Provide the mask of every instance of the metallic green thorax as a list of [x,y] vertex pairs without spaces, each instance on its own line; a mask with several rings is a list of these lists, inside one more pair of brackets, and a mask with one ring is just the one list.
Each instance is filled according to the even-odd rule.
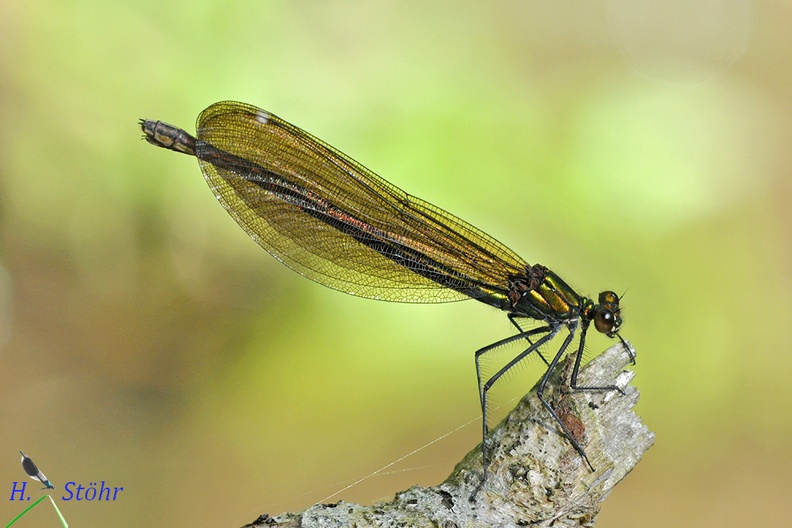
[[508,300],[510,304],[506,309],[517,316],[523,316],[552,323],[562,323],[580,318],[585,326],[594,321],[596,329],[612,338],[617,332],[621,323],[618,295],[611,291],[602,292],[599,296],[599,303],[595,304],[591,299],[579,295],[556,274],[544,266],[537,264],[526,268],[526,276],[512,277],[509,282]]
[[559,277],[546,267],[537,264],[527,269],[527,275],[523,278],[514,278],[510,281],[509,298],[512,305],[510,311],[518,315],[524,315],[533,319],[553,321],[566,320],[577,316],[581,297]]

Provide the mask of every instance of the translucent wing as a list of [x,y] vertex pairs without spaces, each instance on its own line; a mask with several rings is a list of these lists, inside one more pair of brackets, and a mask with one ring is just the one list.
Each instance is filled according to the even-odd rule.
[[509,277],[525,273],[526,263],[507,247],[461,219],[404,192],[329,145],[268,112],[244,103],[220,102],[209,107],[198,117],[196,151],[203,173],[218,200],[246,232],[267,251],[295,271],[326,286],[363,297],[402,302],[447,302],[473,297],[496,304],[506,297]]

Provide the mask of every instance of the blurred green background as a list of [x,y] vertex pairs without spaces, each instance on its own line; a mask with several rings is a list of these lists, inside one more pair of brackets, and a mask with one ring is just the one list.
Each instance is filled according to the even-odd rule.
[[[197,113],[217,100],[240,100],[266,108],[331,143],[400,187],[466,219],[501,240],[528,260],[550,266],[582,294],[625,290],[623,334],[639,351],[636,382],[643,395],[637,410],[657,435],[656,445],[603,505],[602,526],[698,526],[781,525],[792,515],[790,432],[790,226],[792,86],[792,7],[785,1],[637,2],[363,2],[175,1],[111,2],[29,0],[0,3],[0,490],[24,479],[17,450],[24,449],[62,492],[65,481],[106,483],[126,488],[117,502],[59,502],[72,526],[238,526],[262,514],[304,508],[469,420],[471,424],[392,469],[330,499],[373,502],[411,485],[439,483],[480,440],[473,351],[512,332],[505,315],[474,301],[416,307],[358,299],[322,288],[288,270],[255,245],[220,207],[203,182],[196,161],[142,142],[137,118],[157,118],[193,131]],[[535,363],[501,396],[502,403],[528,389],[542,372]],[[57,526],[54,512],[40,505],[20,526]],[[22,503],[2,500],[3,523],[21,511]],[[588,342],[589,357],[613,343],[599,335]]]

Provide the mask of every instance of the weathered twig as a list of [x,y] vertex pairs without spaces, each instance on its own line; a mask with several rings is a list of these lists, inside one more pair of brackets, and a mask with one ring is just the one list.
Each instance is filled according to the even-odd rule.
[[414,487],[397,494],[392,502],[366,506],[343,502],[313,506],[302,512],[284,514],[274,517],[263,515],[250,526],[293,528],[300,527],[370,527],[397,526],[445,528],[466,527],[521,526],[592,527],[602,502],[617,483],[630,472],[654,441],[654,435],[631,410],[639,398],[638,390],[628,385],[635,373],[624,369],[631,359],[623,345],[618,344],[597,357],[582,369],[578,381],[581,386],[616,384],[625,393],[613,392],[570,391],[567,376],[569,369],[563,365],[555,372],[544,395],[585,450],[596,471],[591,471],[538,400],[535,387],[492,432],[492,457],[486,481],[477,493],[482,477],[480,446],[467,454],[444,483],[430,488]]

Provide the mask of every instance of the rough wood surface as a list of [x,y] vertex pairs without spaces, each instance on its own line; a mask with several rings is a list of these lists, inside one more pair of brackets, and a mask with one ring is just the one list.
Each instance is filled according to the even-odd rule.
[[324,527],[430,527],[434,528],[519,526],[592,527],[602,502],[610,492],[636,465],[644,453],[654,442],[654,435],[631,410],[640,396],[637,389],[629,385],[635,374],[625,369],[631,360],[623,345],[618,344],[598,356],[582,369],[578,381],[581,386],[615,384],[625,392],[568,391],[569,360],[558,367],[545,393],[547,399],[584,448],[595,470],[593,473],[559,430],[538,399],[535,387],[491,433],[493,453],[487,480],[477,493],[482,477],[480,446],[469,453],[459,463],[445,482],[433,487],[416,487],[397,493],[393,501],[367,506],[344,502],[315,505],[302,512],[286,513],[274,517],[264,514],[248,526],[295,528]]

